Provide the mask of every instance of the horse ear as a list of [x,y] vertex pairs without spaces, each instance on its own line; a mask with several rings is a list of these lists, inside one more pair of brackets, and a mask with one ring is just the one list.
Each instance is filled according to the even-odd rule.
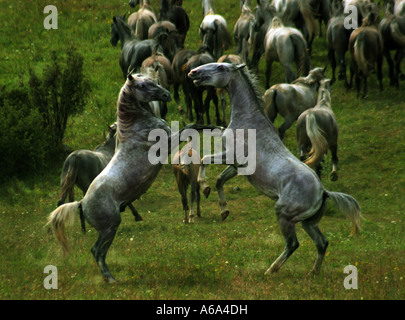
[[113,22],[116,22],[116,18],[117,17],[113,16]]
[[246,64],[242,63],[243,64],[239,64],[235,66],[235,70],[238,70],[243,68],[246,67]]

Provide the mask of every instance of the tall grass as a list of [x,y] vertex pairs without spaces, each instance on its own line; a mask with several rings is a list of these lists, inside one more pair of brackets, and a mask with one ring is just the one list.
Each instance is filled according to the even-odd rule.
[[[128,210],[122,214],[122,222],[107,257],[107,262],[118,283],[111,286],[104,283],[90,251],[97,237],[96,231],[89,226],[87,234],[82,236],[79,223],[66,231],[74,251],[65,259],[60,247],[44,227],[47,215],[55,208],[58,197],[61,163],[52,163],[45,175],[32,174],[23,179],[11,179],[0,187],[0,298],[5,299],[319,299],[404,299],[404,189],[404,149],[404,91],[389,87],[386,63],[384,69],[384,92],[380,93],[374,76],[369,80],[369,97],[365,100],[358,100],[354,91],[346,91],[340,81],[333,86],[332,106],[339,123],[339,181],[329,182],[330,158],[325,159],[323,183],[327,189],[349,193],[359,201],[364,215],[362,233],[357,237],[349,237],[351,224],[329,203],[326,215],[319,226],[330,242],[320,276],[307,277],[316,256],[316,250],[311,240],[299,225],[297,229],[300,246],[277,274],[265,277],[264,272],[282,251],[285,244],[274,214],[274,202],[258,192],[241,176],[226,183],[225,190],[231,214],[225,222],[221,222],[215,189],[209,199],[202,199],[202,218],[190,225],[184,225],[181,202],[170,166],[165,166],[150,189],[135,205],[145,221],[136,223]],[[0,16],[3,26],[0,42],[0,83],[12,87],[21,79],[27,80],[29,67],[40,72],[47,63],[53,49],[60,54],[72,43],[84,57],[84,69],[93,90],[83,114],[69,119],[64,142],[73,149],[93,148],[102,141],[102,132],[115,118],[115,102],[123,81],[118,62],[120,49],[109,44],[111,17],[134,11],[123,1],[52,1],[58,9],[58,30],[46,30],[43,26],[43,8],[50,3],[46,0],[28,1],[0,1]],[[198,29],[202,16],[200,0],[186,0],[183,5],[190,17],[191,27],[186,40],[186,48],[197,49],[200,44]],[[231,31],[239,15],[239,2],[233,0],[215,1],[217,12],[224,15]],[[324,66],[327,62],[325,38],[316,38],[313,49],[312,66]],[[349,264],[358,267],[358,290],[345,290],[343,268]],[[58,269],[58,290],[46,290],[43,285],[45,265],[55,265]],[[296,154],[295,126],[286,132],[285,145]],[[275,63],[271,83],[283,82],[283,69]],[[213,165],[207,170],[211,185],[224,166]],[[170,102],[168,120],[180,120],[175,103]],[[264,58],[261,60],[259,79],[263,83]],[[282,119],[276,118],[276,125],[281,125]],[[157,9],[157,1],[152,0],[152,5]],[[82,196],[76,189],[76,199]]]

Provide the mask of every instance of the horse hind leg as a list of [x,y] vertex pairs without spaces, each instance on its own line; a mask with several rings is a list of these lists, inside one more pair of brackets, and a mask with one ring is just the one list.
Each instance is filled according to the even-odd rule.
[[104,230],[99,231],[99,236],[96,242],[91,251],[97,263],[104,278],[108,283],[112,283],[116,282],[116,281],[109,270],[107,265],[105,261],[107,252],[113,241],[117,230],[119,225],[119,224],[110,227]]
[[326,196],[324,196],[323,202],[319,210],[313,216],[308,219],[301,222],[303,228],[308,234],[314,242],[317,248],[318,254],[311,272],[314,276],[315,275],[319,274],[324,257],[329,243],[325,236],[323,235],[318,226],[318,223],[321,219],[325,211],[327,202],[326,200]]
[[131,202],[129,205],[128,203],[128,206],[132,212],[133,216],[134,214],[135,221],[143,221],[143,219],[141,215],[140,215],[136,209],[132,204]]
[[337,149],[337,145],[334,145],[330,147],[332,158],[332,168],[331,177],[331,181],[337,181],[338,179],[337,169],[338,163]]
[[[285,240],[285,247],[283,252],[272,264],[265,273],[266,274],[274,273],[278,271],[286,261],[299,246],[298,240],[296,236],[295,226],[295,222],[292,222],[283,217],[284,216],[278,215],[278,223]],[[277,207],[276,210],[277,212]]]

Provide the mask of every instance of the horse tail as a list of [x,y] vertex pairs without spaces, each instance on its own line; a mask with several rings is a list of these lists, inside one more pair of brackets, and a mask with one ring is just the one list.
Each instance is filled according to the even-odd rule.
[[360,229],[360,221],[362,217],[361,213],[361,209],[359,204],[356,199],[349,195],[344,193],[336,192],[326,191],[327,195],[333,200],[339,211],[344,212],[348,218],[352,221],[353,225],[352,232],[353,235],[357,235]]
[[306,117],[306,131],[309,138],[311,142],[312,147],[309,153],[309,157],[306,159],[304,163],[313,168],[319,164],[324,154],[326,154],[328,150],[328,143],[324,135],[324,130],[320,129],[316,119],[315,115],[310,109]]
[[77,164],[77,158],[75,154],[74,154],[69,157],[69,161],[66,161],[63,168],[62,172],[61,191],[60,197],[62,197],[70,192],[73,192],[73,189],[77,180],[78,167]]
[[278,111],[276,102],[277,90],[276,88],[270,88],[265,92],[264,97],[264,111],[266,115],[270,120],[273,123],[275,119]]
[[313,39],[316,32],[317,26],[313,11],[310,2],[307,0],[299,0],[299,4],[300,12],[304,20],[308,33],[308,39],[309,41]]
[[66,235],[65,231],[65,227],[73,224],[78,213],[80,213],[81,207],[81,201],[72,202],[64,204],[53,211],[49,214],[47,225],[49,225],[53,232],[58,242],[62,245],[63,251],[65,255],[69,252],[70,247]]
[[393,40],[397,43],[402,47],[405,47],[405,34],[401,32],[398,22],[395,18],[391,23],[390,26],[391,33]]
[[297,66],[297,75],[300,74],[303,76],[307,76],[309,74],[310,68],[310,59],[308,53],[307,54],[306,42],[304,38],[294,33],[290,35],[290,38],[293,44],[294,48],[294,54]]
[[224,51],[228,49],[229,49],[232,44],[232,37],[228,29],[227,30],[227,26],[221,23],[216,23],[217,29],[217,33],[219,37],[222,41],[222,44],[219,44],[217,45],[221,45]]
[[364,76],[368,76],[368,66],[367,59],[365,55],[366,47],[365,49],[365,44],[366,38],[365,40],[365,35],[366,34],[360,33],[357,38],[354,44],[354,57],[359,69],[363,74]]

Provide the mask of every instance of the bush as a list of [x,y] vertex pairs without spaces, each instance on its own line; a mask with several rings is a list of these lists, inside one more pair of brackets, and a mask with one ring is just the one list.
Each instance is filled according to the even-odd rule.
[[64,67],[59,66],[57,54],[52,53],[51,62],[44,70],[41,79],[31,69],[28,85],[19,84],[18,88],[8,90],[4,87],[0,88],[0,164],[0,180],[13,175],[20,175],[47,167],[47,162],[57,153],[64,149],[62,142],[69,116],[82,112],[90,89],[88,81],[83,74],[83,57],[72,48],[67,51],[66,63]]

